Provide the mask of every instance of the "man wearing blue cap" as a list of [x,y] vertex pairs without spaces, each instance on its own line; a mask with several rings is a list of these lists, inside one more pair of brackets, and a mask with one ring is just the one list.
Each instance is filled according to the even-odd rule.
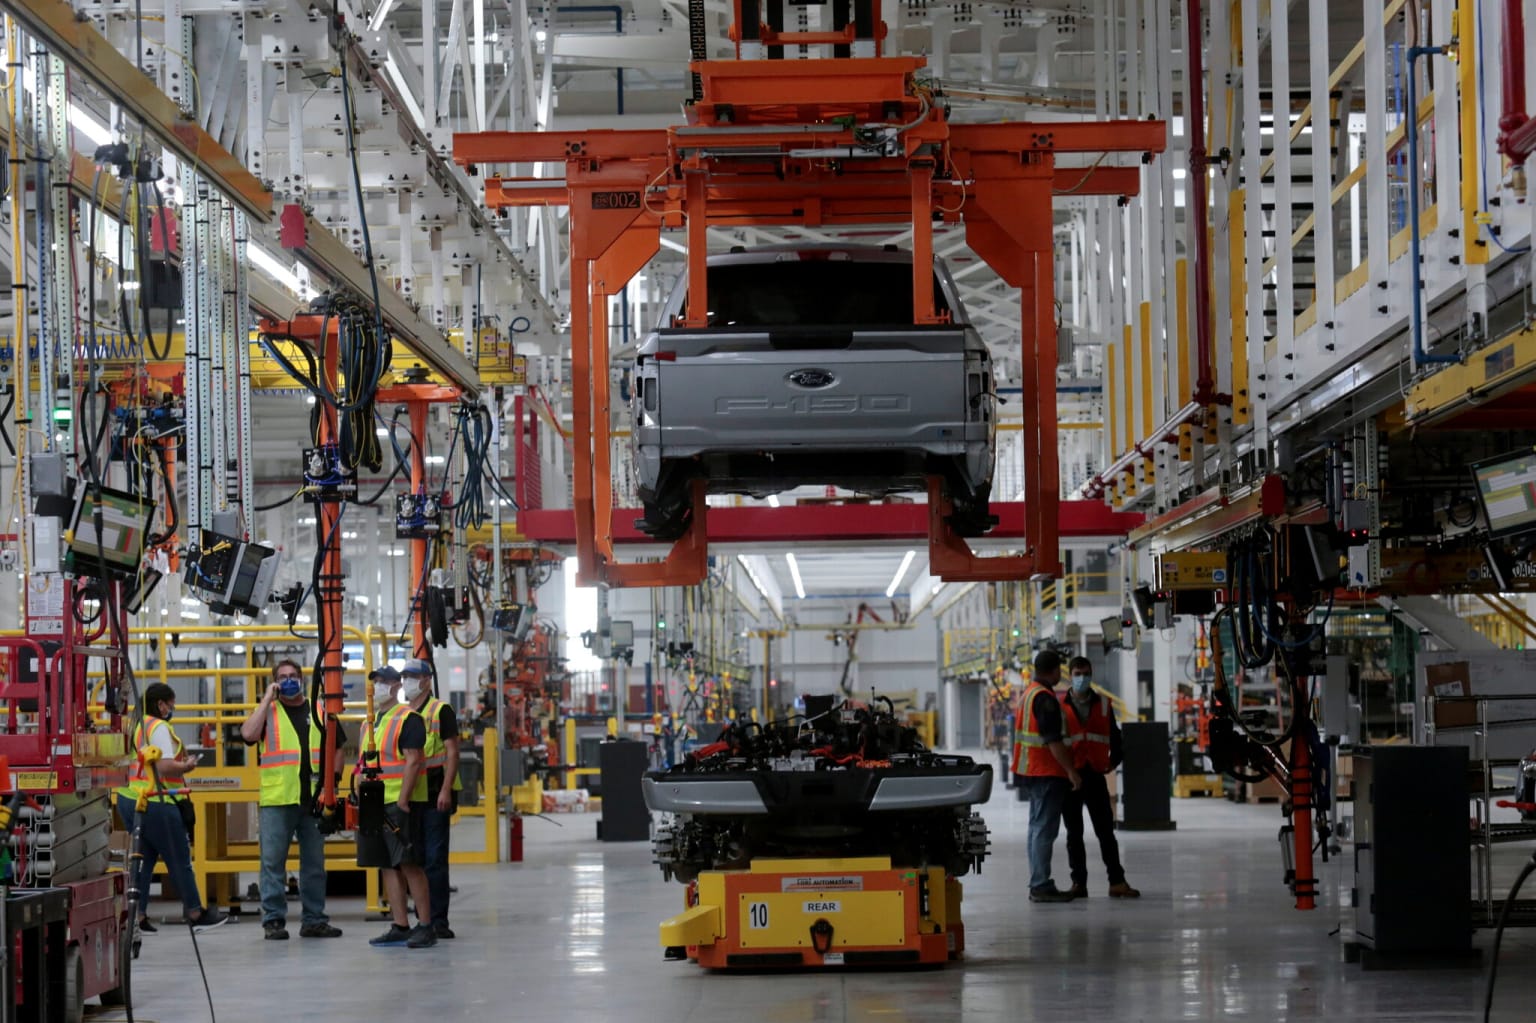
[[[303,915],[300,937],[339,938],[341,930],[331,925],[325,910],[326,873],[323,838],[312,803],[321,786],[324,727],[314,716],[304,692],[302,667],[286,658],[272,668],[272,680],[260,702],[240,727],[245,744],[259,747],[260,784],[259,831],[261,865],[259,879],[265,940],[287,940],[286,863],[295,835],[299,845],[299,889]],[[338,742],[332,770],[340,773],[344,738],[338,728]]]

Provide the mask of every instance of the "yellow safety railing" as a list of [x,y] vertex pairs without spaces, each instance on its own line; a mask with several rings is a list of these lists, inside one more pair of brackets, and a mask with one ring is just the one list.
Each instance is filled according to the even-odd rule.
[[[226,741],[225,729],[242,723],[256,706],[269,678],[269,665],[255,660],[306,659],[306,640],[295,638],[286,626],[249,625],[243,626],[150,627],[130,629],[130,649],[154,648],[158,664],[134,669],[140,692],[154,682],[195,679],[213,682],[214,691],[232,697],[209,701],[177,700],[176,726],[200,729],[198,746],[210,751],[205,763],[187,778],[200,823],[193,833],[193,872],[209,904],[235,901],[234,880],[238,874],[259,872],[259,842],[255,840],[253,816],[245,809],[259,801],[259,770],[254,753],[239,740]],[[481,751],[484,775],[480,805],[460,807],[462,816],[482,819],[484,838],[482,849],[452,851],[449,861],[459,864],[498,862],[501,846],[499,823],[499,767],[494,742]],[[384,629],[345,626],[344,643],[361,647],[361,663],[350,661],[343,678],[363,685],[375,665],[386,663],[392,638]],[[215,647],[228,651],[235,645],[243,646],[243,663],[219,667],[174,666],[171,651],[188,656]],[[327,871],[357,870],[355,846],[350,840],[334,839],[326,842]],[[347,700],[339,718],[354,735],[361,749],[366,705],[362,700]],[[101,699],[105,678],[101,672],[91,673],[92,713],[100,723],[108,720]],[[381,908],[377,871],[367,869],[366,878],[367,909],[373,913]],[[352,790],[356,756],[347,757],[341,792]],[[298,869],[294,849],[288,869]],[[238,694],[230,693],[231,682],[238,684]]]

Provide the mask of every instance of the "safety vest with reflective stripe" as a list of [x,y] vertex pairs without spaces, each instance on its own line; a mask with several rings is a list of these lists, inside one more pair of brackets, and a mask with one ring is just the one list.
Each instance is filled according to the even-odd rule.
[[320,779],[323,733],[314,724],[307,710],[303,716],[305,732],[303,737],[298,735],[287,712],[274,700],[270,706],[260,753],[259,769],[260,789],[259,806],[286,806],[299,804],[301,797],[301,754],[307,744],[313,779]]
[[[379,756],[380,776],[384,783],[386,804],[397,802],[400,796],[407,761],[398,746],[401,730],[408,717],[417,713],[409,707],[398,703],[384,713],[375,724],[375,742]],[[413,802],[425,802],[428,797],[426,772],[424,768],[417,777],[409,798]]]
[[1052,689],[1033,681],[1027,688],[1021,705],[1016,715],[1014,752],[1012,769],[1014,773],[1032,777],[1067,777],[1067,771],[1056,758],[1041,735],[1034,710],[1037,697],[1043,694],[1055,698]]
[[[424,749],[425,770],[445,770],[447,763],[447,747],[445,739],[441,734],[441,711],[446,706],[445,702],[435,697],[429,697],[419,712],[423,717],[427,732]],[[452,785],[453,791],[460,791],[462,787],[462,780],[456,772]]]
[[1095,691],[1087,720],[1082,720],[1068,691],[1059,696],[1063,709],[1065,738],[1071,750],[1074,766],[1080,769],[1089,768],[1100,774],[1109,772],[1111,757],[1111,718],[1107,710],[1107,701]]
[[[142,756],[142,752],[149,744],[148,738],[156,724],[164,723],[162,719],[147,715],[135,727],[132,734],[133,749],[136,753],[136,760],[127,785],[116,790],[116,794],[135,800],[146,790],[154,792],[150,799],[165,802],[171,802],[188,795],[189,791],[182,780],[164,779],[163,792],[157,791],[153,778]],[[173,744],[173,750],[160,750],[162,758],[181,759],[184,754],[184,745],[167,722]]]

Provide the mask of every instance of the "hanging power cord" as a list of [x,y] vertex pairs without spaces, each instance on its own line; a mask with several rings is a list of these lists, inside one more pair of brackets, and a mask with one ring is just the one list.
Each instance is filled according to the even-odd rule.
[[[97,446],[88,440],[83,461],[87,474],[89,491],[93,497],[93,524],[97,553],[97,565],[105,573],[106,558],[103,538],[105,525],[101,499],[102,468],[97,461]],[[118,608],[117,591],[111,580],[104,576],[99,580],[103,612],[110,635],[109,644],[114,649],[127,652],[128,642]],[[136,717],[134,732],[141,734],[146,713],[130,658],[123,656],[119,662],[133,698]],[[209,982],[197,938],[196,924],[189,915],[186,921],[203,983],[212,1023],[216,1023],[216,1015]],[[152,788],[140,795],[145,803],[151,794],[169,795],[156,765],[157,754],[145,759],[150,773]],[[131,860],[142,860],[142,815],[136,811]],[[81,401],[85,437],[89,438],[98,432],[92,421],[93,402]],[[133,887],[133,913],[136,922],[137,870],[130,872],[130,883]],[[94,252],[95,216],[92,216],[88,251]],[[95,351],[94,345],[87,347],[87,360],[94,361]],[[128,1010],[130,1023],[132,1019],[131,1003]]]
[[1507,925],[1514,903],[1523,884],[1536,869],[1536,853],[1532,853],[1512,886],[1502,908],[1497,926],[1493,945],[1484,1006],[1484,1023],[1490,1020],[1495,988],[1502,937]]

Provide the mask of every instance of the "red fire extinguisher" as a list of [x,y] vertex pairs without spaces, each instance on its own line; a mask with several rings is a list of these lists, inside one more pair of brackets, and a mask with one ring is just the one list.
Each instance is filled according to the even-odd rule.
[[523,816],[518,813],[512,813],[509,818],[509,839],[508,862],[523,862]]

